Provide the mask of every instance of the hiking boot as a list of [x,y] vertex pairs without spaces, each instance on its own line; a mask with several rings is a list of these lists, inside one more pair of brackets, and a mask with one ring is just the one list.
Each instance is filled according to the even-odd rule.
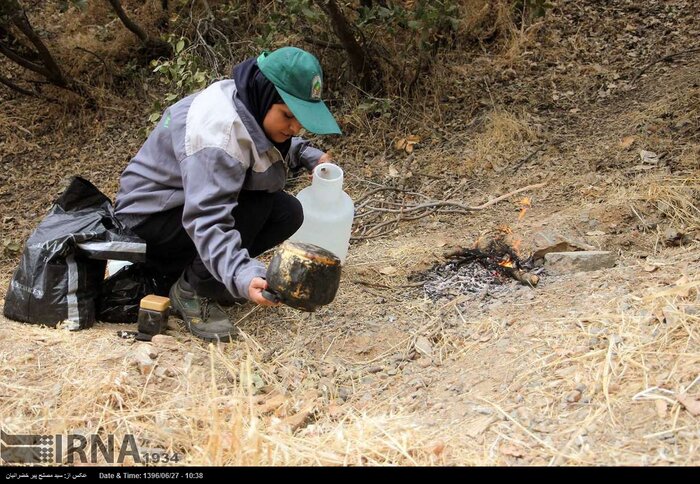
[[238,331],[220,305],[215,301],[209,298],[198,296],[189,284],[181,276],[175,284],[171,287],[169,295],[173,312],[182,318],[188,330],[196,336],[208,341],[214,341],[229,342]]

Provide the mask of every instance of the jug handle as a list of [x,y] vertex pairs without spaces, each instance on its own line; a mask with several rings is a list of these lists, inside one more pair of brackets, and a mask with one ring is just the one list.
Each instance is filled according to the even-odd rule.
[[268,300],[272,302],[277,303],[281,302],[281,299],[279,295],[278,295],[274,292],[267,289],[266,289],[262,291],[262,296],[264,297]]

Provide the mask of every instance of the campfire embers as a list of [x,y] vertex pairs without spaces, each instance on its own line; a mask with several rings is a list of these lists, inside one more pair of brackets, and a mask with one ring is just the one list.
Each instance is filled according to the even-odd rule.
[[536,286],[539,281],[539,276],[526,272],[530,261],[522,261],[517,254],[517,244],[512,244],[502,238],[484,240],[480,239],[473,248],[465,248],[459,247],[444,254],[447,262],[436,266],[424,273],[418,275],[414,279],[424,281],[424,291],[431,299],[435,300],[445,297],[454,297],[461,294],[480,294],[486,292],[493,294],[505,289],[504,284],[513,279],[531,287]]
[[488,269],[475,260],[470,263],[465,263],[458,261],[452,261],[438,265],[416,278],[424,281],[423,288],[426,295],[433,300],[444,298],[452,299],[457,296],[467,294],[479,295],[488,293],[493,295],[507,288],[503,284],[508,281],[500,272]]
[[480,249],[470,249],[460,248],[447,254],[446,257],[454,260],[459,264],[467,264],[477,262],[485,268],[500,274],[505,277],[509,277],[527,285],[534,287],[540,281],[537,275],[531,274],[522,269],[523,264],[510,247],[504,245],[499,250],[483,251]]

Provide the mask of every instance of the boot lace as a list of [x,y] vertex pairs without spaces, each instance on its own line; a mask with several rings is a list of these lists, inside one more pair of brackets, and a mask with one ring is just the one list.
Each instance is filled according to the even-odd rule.
[[208,319],[210,310],[210,306],[212,303],[210,298],[203,297],[202,299],[201,297],[200,312],[202,317],[202,321],[206,322]]

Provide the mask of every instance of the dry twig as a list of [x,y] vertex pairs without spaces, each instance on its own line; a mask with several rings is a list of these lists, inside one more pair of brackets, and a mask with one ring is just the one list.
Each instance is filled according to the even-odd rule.
[[[458,201],[450,200],[451,193],[443,200],[435,201],[422,194],[393,187],[380,187],[370,191],[357,200],[356,219],[364,218],[368,219],[355,229],[360,233],[350,239],[354,241],[364,240],[381,237],[390,233],[397,228],[400,222],[416,220],[432,214],[445,212],[444,207],[449,207],[453,209],[446,211],[452,213],[465,213],[482,210],[491,207],[497,203],[515,195],[526,191],[544,187],[547,182],[529,185],[494,198],[476,206],[470,206]],[[388,191],[423,198],[428,200],[421,203],[399,203],[389,200],[377,200],[374,205],[368,205],[374,196]],[[388,220],[377,220],[386,213],[398,215]],[[391,205],[390,207],[378,206],[382,204]],[[412,214],[407,218],[405,214]]]

